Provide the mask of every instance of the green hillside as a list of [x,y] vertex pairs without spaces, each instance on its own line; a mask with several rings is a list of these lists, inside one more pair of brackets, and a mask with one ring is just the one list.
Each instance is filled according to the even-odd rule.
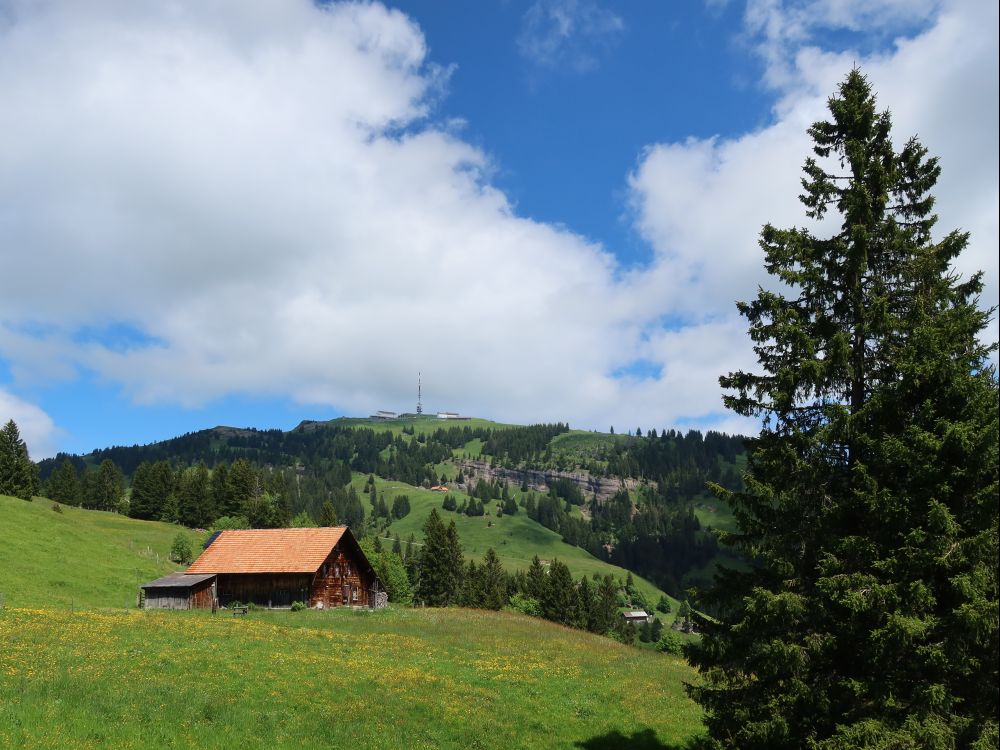
[[[512,572],[527,569],[534,555],[545,561],[557,558],[566,564],[576,577],[597,573],[601,575],[611,574],[624,580],[628,571],[595,558],[583,549],[564,543],[559,535],[527,517],[522,509],[514,516],[505,515],[497,517],[493,511],[495,505],[491,504],[490,516],[472,517],[441,509],[444,494],[394,481],[386,481],[376,477],[377,492],[383,492],[389,506],[397,495],[406,495],[410,498],[411,510],[409,515],[393,522],[382,536],[390,538],[397,533],[404,543],[411,533],[419,541],[422,537],[422,528],[432,508],[437,508],[445,523],[454,520],[467,557],[480,559],[490,547],[494,548],[506,569]],[[636,585],[652,606],[664,593],[651,583],[633,574]],[[366,477],[356,476],[353,481],[362,498]],[[449,493],[460,503],[468,498],[464,493],[454,490]],[[676,600],[671,599],[673,614],[664,617],[665,621],[671,621],[678,608]],[[362,500],[367,514],[372,509],[366,500]]]
[[[0,547],[0,591],[9,607],[121,607],[134,605],[138,584],[178,569],[168,558],[171,543],[181,528],[171,524],[135,520],[113,513],[60,506],[62,512],[53,512],[53,502],[39,497],[31,502],[0,495],[0,528],[3,537]],[[184,530],[195,541],[199,541],[197,533]]]
[[[697,676],[682,659],[621,645],[609,639],[515,614],[452,609],[331,610],[298,612],[256,611],[241,619],[205,611],[185,612],[144,611],[132,609],[136,584],[175,569],[165,558],[179,527],[71,507],[54,513],[51,501],[0,497],[0,573],[0,644],[0,747],[64,748],[69,747],[174,748],[219,747],[511,748],[618,747],[633,742],[648,748],[682,748],[701,732],[701,715],[682,687]],[[416,515],[418,491],[410,488]]]
[[414,434],[429,434],[439,429],[446,429],[452,427],[468,427],[472,429],[506,429],[518,426],[476,417],[460,420],[448,420],[440,419],[433,415],[424,414],[419,416],[410,416],[398,419],[380,420],[364,417],[341,417],[326,421],[304,423],[307,429],[314,429],[318,427],[360,427],[372,429],[379,432],[390,432],[395,435],[410,431]]

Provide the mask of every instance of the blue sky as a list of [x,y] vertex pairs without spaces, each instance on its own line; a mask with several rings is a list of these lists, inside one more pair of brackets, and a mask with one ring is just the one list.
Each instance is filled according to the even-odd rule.
[[717,375],[754,364],[734,303],[765,283],[755,239],[762,223],[804,224],[796,196],[808,124],[824,115],[824,102],[853,64],[861,65],[893,115],[898,139],[917,132],[944,168],[936,194],[942,229],[962,227],[974,235],[958,271],[986,270],[985,306],[997,302],[997,8],[970,0],[776,0],[608,3],[597,0],[485,0],[479,3],[323,3],[295,0],[184,2],[0,2],[0,84],[5,92],[0,178],[0,419],[16,418],[35,457],[160,439],[218,424],[290,428],[300,420],[413,408],[417,371],[424,372],[425,406],[513,421],[561,420],[582,428],[687,427],[748,430],[754,426],[722,411]]
[[[531,30],[525,20],[533,2],[460,3],[407,2],[397,6],[418,20],[427,37],[431,56],[443,64],[454,64],[447,96],[441,101],[440,116],[466,121],[461,135],[490,153],[498,164],[493,183],[505,191],[521,214],[544,222],[561,223],[590,238],[599,240],[625,264],[648,262],[651,249],[632,227],[623,176],[649,144],[693,137],[729,136],[755,129],[769,121],[772,98],[756,84],[762,64],[740,37],[743,13],[738,3],[709,7],[696,2],[670,3],[651,1],[609,5],[591,4],[620,20],[621,29],[567,41],[551,61],[532,58],[519,43]],[[540,35],[551,31],[551,24],[541,23],[532,31]]]

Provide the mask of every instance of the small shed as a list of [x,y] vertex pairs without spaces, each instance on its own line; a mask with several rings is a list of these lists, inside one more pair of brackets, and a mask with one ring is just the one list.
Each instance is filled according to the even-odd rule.
[[632,611],[627,611],[622,613],[622,617],[625,622],[629,622],[637,624],[643,624],[641,623],[651,622],[654,618],[653,616],[642,610],[634,610]]
[[191,575],[180,573],[173,573],[145,584],[141,587],[145,594],[144,608],[180,609],[211,608],[216,598],[216,576],[212,574]]

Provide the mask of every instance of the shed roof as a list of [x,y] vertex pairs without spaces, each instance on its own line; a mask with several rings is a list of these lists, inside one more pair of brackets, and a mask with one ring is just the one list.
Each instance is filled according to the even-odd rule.
[[628,619],[635,618],[635,619],[642,618],[647,618],[649,617],[648,613],[642,610],[635,610],[633,611],[622,612],[622,616]]
[[187,573],[315,573],[347,531],[346,525],[336,527],[239,530],[223,530],[189,568]]
[[181,572],[175,572],[168,575],[142,585],[141,588],[145,589],[154,588],[189,588],[215,577],[215,573],[209,574],[192,575]]

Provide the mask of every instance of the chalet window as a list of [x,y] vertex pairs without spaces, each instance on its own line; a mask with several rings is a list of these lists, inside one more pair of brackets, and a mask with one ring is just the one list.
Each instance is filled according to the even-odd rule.
[[359,593],[358,589],[354,588],[352,590],[352,597],[354,601],[357,601],[359,597]]
[[339,564],[334,564],[334,576],[336,577],[340,577],[340,568]]

